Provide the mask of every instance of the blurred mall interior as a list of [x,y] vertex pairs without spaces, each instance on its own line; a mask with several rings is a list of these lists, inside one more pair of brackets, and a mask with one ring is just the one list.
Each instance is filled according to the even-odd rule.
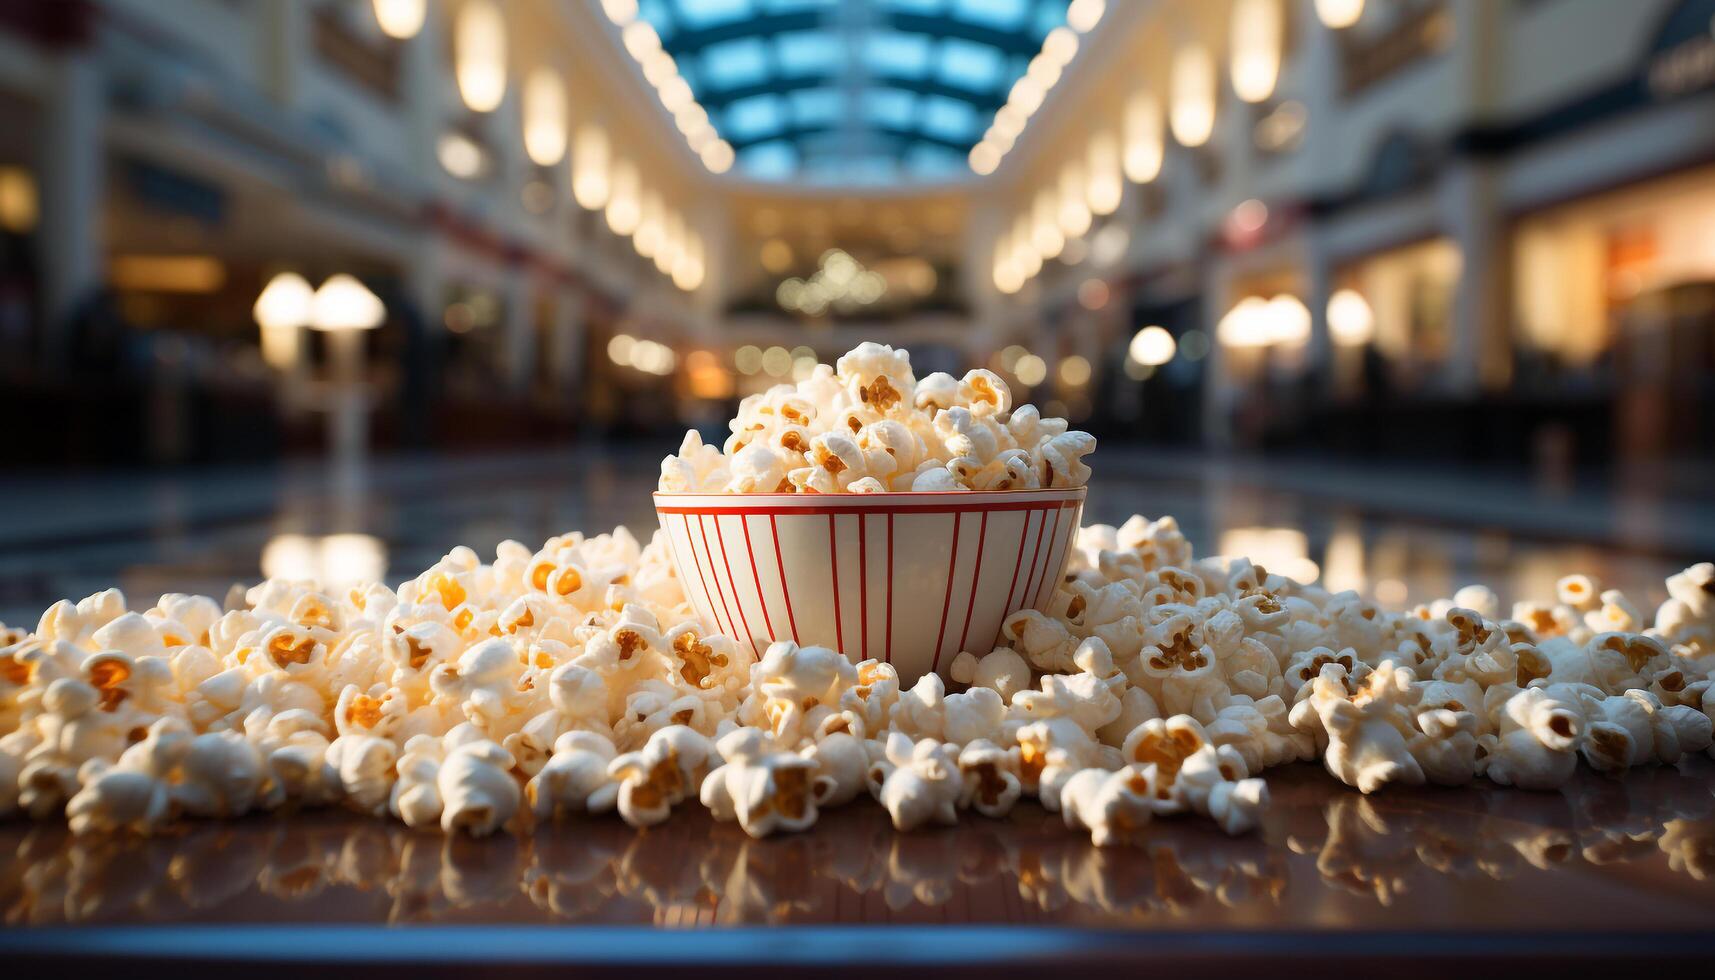
[[[1708,543],[1715,460],[1715,0],[312,0],[0,0],[0,398],[5,414],[0,610],[57,598],[34,585],[45,543],[62,557],[106,541],[108,522],[132,513],[133,558],[93,552],[80,567],[93,577],[146,563],[255,575],[257,546],[284,528],[388,536],[388,494],[313,496],[283,519],[281,467],[320,460],[412,460],[398,494],[432,497],[463,458],[534,459],[540,488],[602,497],[605,466],[635,498],[627,507],[520,505],[529,518],[488,521],[473,544],[579,517],[647,518],[648,471],[688,424],[717,434],[738,400],[870,339],[909,347],[920,372],[991,366],[1028,399],[1097,433],[1108,472],[1292,487],[1306,508],[1336,496],[1468,528],[1467,545],[1569,507],[1542,535],[1641,549],[1668,564]],[[1207,549],[1230,527],[1299,529],[1300,558],[1330,566],[1331,529],[1265,495],[1259,512],[1208,516]],[[186,546],[257,472],[275,475],[248,511],[262,538]],[[473,530],[457,522],[420,535],[435,555]],[[1390,473],[1439,474],[1388,497]],[[1146,508],[1113,498],[1101,517]],[[204,568],[195,554],[246,554]]]

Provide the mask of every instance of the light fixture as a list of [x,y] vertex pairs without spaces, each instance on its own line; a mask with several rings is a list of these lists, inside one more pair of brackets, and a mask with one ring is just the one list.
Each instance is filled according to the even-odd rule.
[[628,160],[621,158],[614,163],[611,191],[605,210],[606,223],[613,232],[621,236],[629,236],[636,232],[641,219],[640,182],[636,167]]
[[1374,313],[1369,303],[1361,293],[1354,289],[1345,288],[1337,291],[1330,297],[1326,312],[1330,337],[1334,343],[1345,346],[1356,346],[1370,342],[1374,335]]
[[1097,25],[1105,13],[1106,5],[1105,0],[1073,0],[1067,8],[1066,19],[1067,25],[1080,34],[1088,33]]
[[1159,325],[1151,325],[1143,328],[1136,333],[1128,346],[1128,355],[1131,360],[1140,365],[1158,367],[1171,361],[1177,350],[1177,344],[1171,333]]
[[1279,0],[1236,0],[1231,17],[1231,50],[1230,79],[1235,94],[1246,103],[1261,103],[1273,93],[1280,73],[1282,52],[1283,15]]
[[497,108],[503,100],[506,87],[507,42],[505,21],[497,5],[490,0],[467,0],[460,9],[455,24],[455,73],[457,85],[464,102],[474,112],[489,112]]
[[640,63],[654,53],[661,50],[661,40],[654,27],[646,21],[639,19],[627,24],[621,32],[621,39],[624,46],[634,59]]
[[639,223],[633,239],[633,246],[640,257],[652,259],[663,242],[665,231],[665,214],[664,203],[658,192],[651,190],[642,194]]
[[699,155],[703,164],[711,173],[718,174],[724,173],[731,168],[735,158],[734,149],[725,139],[718,139],[704,147]]
[[316,290],[311,299],[309,323],[310,328],[322,331],[367,330],[379,327],[385,319],[386,311],[383,302],[360,281],[350,274],[340,273],[330,277]]
[[1045,38],[1040,52],[1054,61],[1063,68],[1071,62],[1080,47],[1077,33],[1067,26],[1063,25],[1051,30]]
[[1164,156],[1163,120],[1160,102],[1151,91],[1140,89],[1132,93],[1126,104],[1124,118],[1124,141],[1123,167],[1127,180],[1141,184],[1152,182],[1160,173]]
[[992,173],[997,168],[1001,158],[1001,152],[996,145],[985,139],[974,146],[970,152],[968,159],[969,164],[973,172],[980,176],[986,176]]
[[486,167],[486,154],[482,147],[466,135],[456,131],[449,131],[442,134],[437,144],[437,159],[448,173],[455,177],[468,180],[478,178]]
[[675,74],[658,86],[658,94],[663,105],[670,113],[674,113],[694,102],[694,95],[689,85],[682,76]]
[[1031,240],[1037,254],[1044,262],[1058,256],[1064,247],[1065,241],[1058,220],[1058,204],[1056,190],[1050,187],[1038,192],[1033,208]]
[[658,88],[668,81],[678,75],[677,64],[674,58],[664,50],[658,50],[642,61],[642,68],[645,79],[653,86]]
[[1171,68],[1171,104],[1169,123],[1175,139],[1183,146],[1194,149],[1207,143],[1213,132],[1215,117],[1215,73],[1213,61],[1207,49],[1198,43],[1188,43],[1175,52]]
[[704,245],[701,237],[696,231],[688,231],[685,237],[685,244],[672,269],[672,280],[677,287],[688,292],[696,290],[704,280],[705,274]]
[[1081,387],[1089,382],[1093,372],[1092,367],[1088,360],[1080,355],[1073,354],[1063,359],[1060,363],[1058,370],[1060,381],[1068,387]]
[[377,22],[384,34],[396,39],[405,40],[418,35],[425,21],[426,9],[425,0],[373,0],[372,6]]
[[311,317],[314,290],[302,276],[294,272],[281,272],[271,278],[255,301],[252,311],[254,319],[263,331],[292,330],[308,325]]
[[572,153],[572,186],[574,200],[587,211],[604,208],[610,196],[610,149],[607,134],[601,127],[592,123],[581,125],[577,130]]
[[1091,210],[1087,202],[1086,181],[1083,163],[1075,158],[1063,165],[1058,183],[1059,193],[1057,216],[1061,233],[1068,239],[1078,238],[1090,229],[1092,221]]
[[1097,216],[1111,215],[1119,208],[1123,195],[1122,165],[1118,143],[1111,130],[1103,130],[1092,136],[1087,153],[1087,171],[1086,199],[1090,211]]
[[612,23],[623,28],[635,20],[638,14],[638,5],[637,0],[600,0],[603,11]]
[[1016,81],[1009,93],[1008,103],[1014,106],[1028,119],[1041,105],[1046,94],[1040,82],[1026,74]]
[[1303,301],[1290,294],[1280,294],[1269,300],[1266,307],[1267,325],[1266,337],[1268,343],[1289,346],[1297,346],[1307,342],[1311,331],[1311,316]]
[[567,107],[564,81],[554,69],[544,66],[533,69],[526,78],[522,92],[523,137],[528,157],[539,166],[548,167],[559,163],[564,157],[567,144]]
[[686,229],[682,216],[676,211],[670,211],[663,222],[663,230],[660,243],[652,259],[658,272],[670,276],[684,248]]
[[1032,215],[1028,212],[1019,215],[1015,221],[1012,234],[1013,248],[1013,265],[1026,280],[1036,275],[1041,269],[1043,260],[1033,240],[1034,229]]
[[1046,362],[1038,355],[1028,353],[1018,358],[1012,371],[1021,384],[1032,387],[1041,383],[1046,379],[1047,373]]
[[1361,18],[1365,5],[1364,0],[1315,0],[1315,11],[1321,22],[1330,29],[1342,29],[1352,26]]

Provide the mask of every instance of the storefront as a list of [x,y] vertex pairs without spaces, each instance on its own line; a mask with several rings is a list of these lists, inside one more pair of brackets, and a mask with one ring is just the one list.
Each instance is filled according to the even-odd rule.
[[1515,386],[1521,390],[1574,389],[1611,416],[1612,451],[1621,457],[1688,456],[1708,458],[1715,445],[1715,395],[1708,380],[1715,369],[1715,167],[1703,167],[1647,181],[1527,215],[1517,222],[1513,263],[1516,364]]

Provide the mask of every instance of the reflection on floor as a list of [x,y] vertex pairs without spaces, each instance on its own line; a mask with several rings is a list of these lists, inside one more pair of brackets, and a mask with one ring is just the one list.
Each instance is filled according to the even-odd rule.
[[[533,545],[569,528],[596,532],[622,522],[640,531],[656,526],[650,499],[659,452],[585,447],[577,450],[487,457],[430,457],[379,461],[363,475],[331,475],[314,465],[126,476],[9,477],[0,491],[0,622],[29,625],[58,597],[75,598],[117,584],[136,598],[183,590],[221,596],[234,581],[254,582],[266,572],[339,581],[384,576],[393,583],[410,576],[459,543],[486,555],[509,536]],[[1133,513],[1177,515],[1199,553],[1245,553],[1276,570],[1338,589],[1357,588],[1390,607],[1448,594],[1471,581],[1492,584],[1505,600],[1548,596],[1556,576],[1582,570],[1652,606],[1662,597],[1662,578],[1690,562],[1715,558],[1715,498],[1694,493],[1618,492],[1548,486],[1485,473],[1399,472],[1345,465],[1213,460],[1108,448],[1099,453],[1086,519],[1116,523]]]
[[1195,818],[1155,821],[1132,847],[1099,849],[1033,804],[998,822],[969,817],[959,828],[895,834],[884,811],[865,799],[826,815],[813,832],[756,841],[690,805],[664,825],[639,833],[613,817],[572,820],[515,837],[452,838],[339,812],[254,817],[229,824],[195,824],[161,838],[73,838],[61,823],[0,825],[0,922],[7,926],[103,923],[289,924],[518,923],[566,922],[687,927],[715,924],[834,923],[1009,923],[1187,929],[1316,929],[1707,930],[1715,927],[1715,764],[1693,758],[1677,769],[1635,770],[1620,780],[1585,772],[1560,794],[1496,788],[1398,789],[1361,797],[1308,765],[1270,773],[1275,804],[1259,834],[1231,839]]

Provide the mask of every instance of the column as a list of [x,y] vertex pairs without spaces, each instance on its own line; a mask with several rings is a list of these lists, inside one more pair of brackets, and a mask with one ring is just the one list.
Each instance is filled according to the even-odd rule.
[[1511,259],[1506,224],[1498,209],[1496,178],[1488,164],[1470,159],[1457,161],[1444,175],[1439,192],[1448,230],[1460,250],[1461,272],[1453,302],[1452,335],[1448,360],[1441,374],[1445,391],[1455,396],[1475,397],[1482,387],[1504,384],[1510,375],[1510,332],[1506,306],[1506,288]]
[[99,235],[103,208],[105,103],[102,72],[90,50],[72,49],[56,56],[44,114],[37,176],[40,188],[39,257],[43,271],[43,358],[49,366],[65,364],[73,340],[70,321],[101,290],[105,270]]
[[535,350],[535,321],[536,317],[534,279],[531,268],[523,263],[513,263],[505,272],[500,373],[512,395],[521,398],[528,394],[531,364],[541,354]]

